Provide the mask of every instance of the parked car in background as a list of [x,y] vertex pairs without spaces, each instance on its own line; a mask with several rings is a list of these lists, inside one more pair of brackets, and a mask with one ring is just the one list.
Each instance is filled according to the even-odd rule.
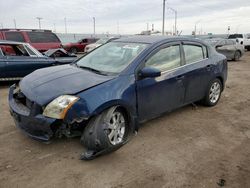
[[27,29],[0,29],[0,40],[6,40],[20,42],[24,42],[28,43],[38,50],[38,51],[42,52],[46,51],[50,49],[60,48],[62,47],[60,39],[57,36],[57,35],[50,30],[45,30]]
[[218,52],[226,56],[228,60],[232,60],[237,61],[244,55],[245,51],[244,46],[236,42],[235,40],[227,39],[213,38],[215,39],[207,39],[206,42],[207,42],[215,48],[217,52]]
[[0,81],[19,80],[23,77],[37,69],[57,65],[68,64],[76,60],[77,58],[76,56],[72,56],[66,52],[61,51],[64,50],[57,49],[52,53],[51,51],[47,52],[48,57],[44,55],[31,46],[30,44],[26,43],[17,42],[9,41],[0,41]]
[[95,42],[95,43],[87,45],[85,48],[85,52],[87,53],[102,45],[114,40],[119,39],[119,37],[104,37],[106,38],[102,38]]
[[82,39],[75,43],[68,43],[64,45],[63,44],[63,48],[67,51],[71,53],[75,53],[76,54],[78,52],[84,52],[86,46],[90,44],[94,43],[98,40],[100,39],[96,38],[85,38],[83,39]]
[[238,43],[242,45],[244,45],[245,49],[248,49],[246,50],[250,51],[250,34],[230,34],[228,37],[228,39],[234,40]]
[[227,61],[224,55],[218,53],[208,44],[200,40],[177,37],[171,38],[160,36],[136,36],[129,38],[123,38],[107,43],[70,65],[66,65],[50,68],[40,69],[22,79],[18,86],[14,85],[10,87],[9,98],[10,111],[15,121],[16,125],[32,138],[42,141],[48,141],[54,137],[70,137],[82,135],[81,140],[87,150],[82,156],[82,159],[92,159],[101,154],[116,150],[127,142],[130,133],[138,130],[139,123],[152,119],[185,105],[201,100],[205,106],[215,106],[219,100],[227,79]]

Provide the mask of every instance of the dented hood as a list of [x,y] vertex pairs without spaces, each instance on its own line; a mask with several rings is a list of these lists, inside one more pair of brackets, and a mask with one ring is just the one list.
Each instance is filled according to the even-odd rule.
[[28,99],[35,102],[40,105],[45,105],[57,97],[61,95],[68,94],[75,94],[88,89],[95,86],[110,80],[114,78],[114,76],[108,76],[100,75],[90,71],[81,69],[77,67],[70,65],[65,65],[61,66],[58,66],[36,70],[36,71],[23,78],[19,85],[22,92]]

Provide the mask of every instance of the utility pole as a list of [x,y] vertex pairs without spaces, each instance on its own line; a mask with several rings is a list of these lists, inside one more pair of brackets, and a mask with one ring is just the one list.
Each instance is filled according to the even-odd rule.
[[200,20],[196,22],[195,25],[194,35],[196,36],[197,26],[197,24],[201,22],[201,20]]
[[230,29],[231,29],[229,25],[227,30],[228,32],[228,37],[230,33]]
[[65,32],[67,35],[67,21],[65,16],[64,20],[65,28]]
[[147,23],[147,32],[149,29],[149,23]]
[[95,17],[93,17],[93,26],[94,36],[95,38]]
[[41,29],[41,19],[44,19],[40,17],[36,17],[37,20],[38,18],[39,25],[39,29]]
[[56,33],[56,25],[57,24],[53,23],[54,29],[54,33]]
[[119,35],[119,21],[117,21],[117,35]]
[[174,34],[177,35],[177,10],[174,9],[170,7],[167,8],[171,10],[174,12],[175,16],[175,23],[174,30]]
[[162,30],[162,35],[165,35],[165,6],[166,0],[163,0],[163,17]]
[[13,19],[14,25],[15,30],[16,28],[16,19]]

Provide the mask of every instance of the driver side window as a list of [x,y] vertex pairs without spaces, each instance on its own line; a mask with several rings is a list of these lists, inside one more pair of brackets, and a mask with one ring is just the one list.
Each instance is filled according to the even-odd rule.
[[167,71],[181,66],[180,45],[175,45],[174,46],[170,46],[162,49],[148,59],[145,65],[147,67],[153,67],[162,71]]

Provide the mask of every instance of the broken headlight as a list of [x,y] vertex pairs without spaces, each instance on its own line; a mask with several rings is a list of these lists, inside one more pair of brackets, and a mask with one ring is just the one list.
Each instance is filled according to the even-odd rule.
[[62,95],[55,99],[46,106],[43,113],[44,116],[57,119],[64,119],[65,116],[67,112],[70,108],[79,98],[75,96],[67,95]]

